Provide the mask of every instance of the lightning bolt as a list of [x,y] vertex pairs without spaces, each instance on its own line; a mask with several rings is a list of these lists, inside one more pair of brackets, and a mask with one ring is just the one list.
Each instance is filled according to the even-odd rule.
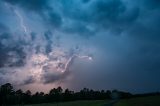
[[28,34],[27,28],[24,23],[24,20],[22,16],[19,12],[19,10],[18,12],[15,8],[14,10],[14,7],[11,6],[6,3],[5,2],[5,6],[11,10],[13,10],[13,11],[19,19],[20,21],[20,25],[23,30],[24,30],[25,34]]
[[64,72],[68,70],[71,63],[75,57],[82,58],[82,59],[85,58],[91,60],[93,60],[92,57],[88,56],[81,56],[74,54],[73,56],[69,58],[65,65],[64,71],[63,69],[62,72]]
[[[69,70],[69,68],[72,63],[73,59],[77,57],[83,59],[84,58],[85,60],[85,58],[89,60],[93,60],[93,58],[89,56],[80,56],[75,54],[69,58],[65,65],[65,66],[64,70],[61,70],[62,73],[68,72]],[[59,79],[58,85],[61,85],[62,81],[60,80]],[[63,77],[63,74],[62,75]]]
[[28,34],[28,32],[26,26],[25,26],[23,18],[20,13],[16,10],[14,10],[15,13],[20,20],[20,24],[22,29],[23,29],[26,34]]

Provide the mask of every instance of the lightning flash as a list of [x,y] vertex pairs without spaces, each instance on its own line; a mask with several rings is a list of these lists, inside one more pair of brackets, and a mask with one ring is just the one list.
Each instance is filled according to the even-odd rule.
[[6,3],[5,2],[5,6],[10,9],[13,10],[13,11],[19,19],[20,21],[20,25],[23,30],[25,33],[26,34],[28,34],[27,28],[24,23],[24,20],[22,16],[19,12],[20,11],[18,11],[13,7],[9,5]]
[[24,23],[23,17],[21,15],[17,10],[14,10],[15,13],[20,20],[20,24],[22,29],[23,29],[26,34],[28,33],[27,29]]

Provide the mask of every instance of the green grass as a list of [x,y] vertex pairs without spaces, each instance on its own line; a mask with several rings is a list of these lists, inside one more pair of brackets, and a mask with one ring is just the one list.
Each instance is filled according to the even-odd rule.
[[115,106],[160,106],[160,96],[151,96],[147,97],[143,97],[128,99],[124,100],[120,100],[119,102],[114,105]]
[[98,100],[94,101],[79,101],[69,102],[57,103],[59,104],[54,103],[50,104],[50,103],[45,104],[41,104],[27,105],[24,106],[102,106],[108,101],[106,100],[107,101],[103,100]]
[[[160,96],[150,96],[148,97],[140,97],[136,98],[128,99],[121,100],[114,105],[115,106],[160,106]],[[93,100],[95,101],[89,100],[91,101],[79,101],[67,102],[57,103],[59,104],[55,103],[51,103],[41,104],[25,105],[26,106],[104,106],[104,104],[105,104],[110,101],[104,100]]]

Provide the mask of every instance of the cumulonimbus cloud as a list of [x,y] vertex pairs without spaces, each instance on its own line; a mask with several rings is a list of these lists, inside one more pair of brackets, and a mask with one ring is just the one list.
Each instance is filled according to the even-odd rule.
[[[112,85],[117,79],[124,78],[124,81],[118,80],[119,84],[131,80],[138,76],[140,81],[130,82],[138,87],[139,87],[141,81],[145,83],[144,79],[154,72],[154,77],[150,85],[155,84],[155,85],[151,87],[155,87],[157,83],[156,79],[159,71],[160,37],[160,17],[159,13],[160,9],[160,2],[157,0],[136,0],[132,1],[128,0],[72,0],[68,1],[62,0],[33,0],[29,2],[26,0],[4,0],[0,2],[1,7],[4,10],[0,22],[0,75],[1,83],[12,81],[19,84],[40,83],[53,83],[66,78],[70,73],[68,71],[63,74],[56,72],[56,66],[63,68],[65,64],[61,61],[67,61],[73,54],[86,55],[90,54],[86,51],[93,48],[97,50],[96,56],[100,58],[100,62],[95,64],[95,67],[89,68],[93,72],[85,75],[92,76],[96,73],[95,77],[91,80],[86,80],[93,83],[93,79],[99,76],[104,76],[103,82],[108,81],[108,84]],[[28,33],[25,38],[24,33],[19,31],[19,21],[16,16],[11,13],[14,11],[11,11],[5,7],[5,2],[16,8],[20,12],[24,19],[25,24],[31,29],[29,35]],[[54,56],[50,54],[56,51],[58,47],[64,53]],[[102,80],[97,79],[95,86],[99,84],[98,81],[102,82]],[[111,77],[109,72],[114,72],[116,73],[111,74],[117,78]],[[38,73],[40,77],[33,77]],[[37,57],[43,59],[38,61]],[[55,66],[50,62],[55,62]],[[32,31],[32,29],[37,29],[36,31]],[[125,73],[121,70],[127,70]],[[147,88],[147,85],[141,86]],[[85,46],[84,50],[81,46]],[[145,75],[141,75],[144,71]],[[57,57],[59,57],[59,63],[58,61]],[[112,84],[109,81],[111,80]],[[104,86],[104,83],[101,85]]]

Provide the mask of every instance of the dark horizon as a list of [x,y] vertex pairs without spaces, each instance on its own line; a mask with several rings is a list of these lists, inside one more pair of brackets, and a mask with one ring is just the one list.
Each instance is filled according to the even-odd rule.
[[60,87],[64,90],[63,91],[67,89],[68,89],[75,92],[79,92],[85,88],[90,89],[88,90],[100,91],[104,90],[105,91],[111,91],[111,92],[115,90],[118,91],[126,93],[129,93],[133,95],[142,95],[140,94],[144,95],[142,94],[146,95],[144,94],[160,93],[160,91],[159,90],[155,91],[143,92],[137,92],[131,91],[127,90],[129,91],[126,90],[113,88],[114,89],[96,89],[87,87],[87,86],[79,88],[80,89],[72,89],[63,87],[59,85],[60,86],[52,87],[46,91],[45,89],[44,91],[42,90],[43,91],[39,90],[35,91],[37,90],[32,91],[32,89],[25,89],[18,87],[15,86],[17,85],[14,85],[8,82],[9,83],[7,83],[0,85],[1,86],[8,84],[10,84],[14,87],[13,88],[14,91],[21,90],[25,93],[25,92],[29,90],[29,92],[30,90],[32,95],[38,92],[40,93],[41,92],[45,93],[43,94],[47,94],[51,91],[49,90]]

